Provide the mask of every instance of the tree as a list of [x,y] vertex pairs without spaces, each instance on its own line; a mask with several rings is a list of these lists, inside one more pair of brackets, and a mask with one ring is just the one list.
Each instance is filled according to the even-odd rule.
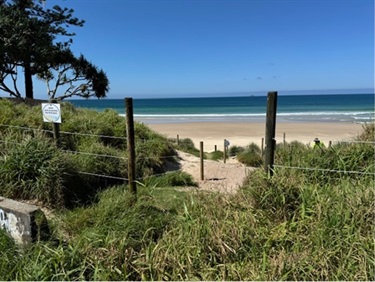
[[[12,96],[21,97],[21,93],[17,86],[17,80],[19,68],[24,69],[25,95],[28,98],[33,98],[33,85],[32,76],[37,75],[42,78],[47,78],[46,74],[51,67],[62,66],[68,64],[62,55],[69,51],[69,47],[72,42],[72,37],[76,34],[68,32],[66,28],[70,26],[82,27],[85,22],[73,17],[73,9],[63,8],[56,5],[51,9],[45,9],[41,0],[0,0],[0,89],[8,93]],[[108,92],[108,80],[103,71],[98,71],[96,67],[86,61],[86,70],[80,72],[80,78],[85,77],[90,81],[86,85],[93,85],[94,81],[96,86],[98,77],[102,78],[101,83],[107,83],[105,87],[101,87]],[[71,58],[71,69],[77,71],[77,65],[80,60]],[[67,37],[68,41],[56,42],[56,37],[62,38],[61,36]],[[98,97],[103,97],[102,93]]]
[[[103,70],[100,70],[90,62],[81,54],[77,59],[70,50],[65,50],[54,53],[54,58],[50,60],[48,70],[38,75],[38,78],[46,83],[47,87],[47,93],[51,101],[52,100],[62,100],[74,96],[79,96],[85,98],[95,97],[100,98],[105,97],[109,89],[109,82],[107,77]],[[57,90],[62,87],[64,90],[63,94],[58,96]]]
[[[0,89],[20,98],[21,94],[17,86],[17,79],[20,66],[24,69],[25,90],[26,96],[32,98],[32,75],[36,73],[42,68],[44,63],[43,59],[44,55],[48,53],[53,46],[52,42],[53,38],[48,32],[45,26],[36,18],[29,18],[26,12],[21,9],[21,1],[19,1],[20,6],[16,7],[8,5],[4,2],[0,5],[0,49],[1,53],[0,62]],[[11,79],[13,88],[6,85],[6,77]]]

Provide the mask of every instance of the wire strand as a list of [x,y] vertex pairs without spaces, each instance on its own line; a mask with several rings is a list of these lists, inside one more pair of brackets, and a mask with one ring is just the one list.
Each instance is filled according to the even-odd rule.
[[299,170],[316,171],[329,172],[344,173],[355,174],[370,175],[374,175],[375,177],[375,173],[364,172],[356,171],[349,171],[341,170],[327,169],[313,168],[297,167],[289,166],[277,165],[273,165],[274,168],[280,168],[295,169]]
[[347,141],[343,140],[341,141],[337,141],[334,143],[347,143],[351,144],[349,143],[362,144],[371,144],[375,145],[375,141]]
[[[127,137],[112,136],[96,134],[92,134],[75,132],[60,131],[60,134],[77,135],[87,136],[91,136],[105,138],[120,139],[127,140]],[[10,128],[14,128],[26,130],[40,131],[45,132],[49,132],[53,133],[53,131],[51,130],[47,130],[43,129],[26,127],[9,125],[1,124],[0,125],[1,126]]]
[[140,177],[135,180],[143,180],[154,177],[157,177],[169,174],[176,172],[177,171],[167,171],[167,172],[156,174],[151,175],[143,177]]
[[60,131],[61,134],[76,135],[87,136],[91,136],[105,138],[118,139],[127,140],[127,137],[113,136],[104,135],[96,134],[81,133],[77,132],[72,132]]
[[129,179],[125,178],[112,176],[100,174],[92,173],[85,172],[79,171],[77,171],[78,173],[87,175],[100,177],[113,179],[120,180],[129,181]]
[[140,160],[153,159],[168,159],[168,158],[172,159],[170,158],[175,159],[179,157],[177,155],[173,156],[173,155],[171,156],[166,156],[158,157],[160,156],[150,157],[136,157],[136,160]]
[[45,132],[49,132],[53,133],[53,131],[52,130],[48,130],[36,128],[25,127],[19,126],[14,126],[10,125],[0,124],[0,126],[4,127],[13,128],[20,129],[29,130],[38,131]]
[[65,150],[61,150],[61,151],[74,154],[75,153],[85,155],[95,156],[102,157],[106,157],[119,159],[128,160],[128,158],[123,157],[119,157],[111,155],[102,154],[98,154],[86,152],[76,151]]

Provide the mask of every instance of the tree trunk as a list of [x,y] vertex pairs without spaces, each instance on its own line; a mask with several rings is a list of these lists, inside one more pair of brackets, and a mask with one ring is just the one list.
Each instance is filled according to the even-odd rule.
[[25,62],[24,72],[25,78],[25,97],[28,98],[33,99],[33,87],[32,74],[30,62]]

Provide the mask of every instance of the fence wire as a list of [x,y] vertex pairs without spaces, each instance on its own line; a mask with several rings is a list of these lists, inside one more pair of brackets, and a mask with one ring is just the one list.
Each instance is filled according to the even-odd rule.
[[10,125],[0,124],[0,126],[9,128],[22,129],[22,130],[35,131],[48,132],[53,133],[53,131],[51,130],[42,129],[38,128],[32,128],[28,127],[16,126]]
[[356,144],[370,144],[375,145],[375,141],[347,141],[343,140],[341,141],[335,141],[336,144],[346,143],[349,144],[353,143]]
[[[75,132],[59,131],[60,134],[74,135],[87,136],[98,137],[102,138],[117,139],[127,140],[127,137],[113,136],[103,135],[99,134],[83,133]],[[48,132],[53,133],[53,131],[51,130],[42,129],[38,128],[32,128],[28,127],[16,126],[10,125],[0,124],[0,126],[5,127],[19,129],[33,131]]]
[[[375,175],[375,173],[368,172],[362,171],[353,171],[330,169],[315,168],[303,167],[287,166],[283,165],[273,165],[274,168],[279,168],[299,170],[312,171],[328,172],[341,173],[351,174],[368,175]],[[129,138],[125,137],[111,136],[98,134],[94,134],[74,132],[60,131],[60,134],[73,135],[95,137],[114,139],[126,140]],[[128,158],[115,156],[111,155],[91,153],[87,152],[66,150],[61,150],[64,152],[74,154],[78,154],[87,155],[95,157],[103,157],[120,159],[124,160],[128,160]],[[36,131],[52,133],[54,132],[51,130],[18,126],[12,125],[0,124],[1,127],[13,128],[28,131]],[[94,176],[125,181],[129,181],[129,179],[121,177],[86,172],[78,171],[78,173],[88,175]],[[344,140],[340,141],[333,141],[332,143],[338,144],[342,143],[353,144],[368,144],[375,145],[375,141],[351,141]],[[178,159],[178,155],[169,155],[171,156],[153,157],[144,157],[136,158],[136,160],[159,159]],[[174,172],[173,171],[169,171],[167,172],[158,174],[154,174],[149,176],[137,178],[136,180],[143,180],[147,178],[161,176]],[[0,140],[0,143],[7,143],[12,144],[21,145],[21,143],[10,141]],[[138,139],[137,142],[145,142],[150,141],[147,139]],[[221,170],[221,167],[216,170]]]
[[129,179],[120,177],[113,176],[100,174],[92,173],[87,172],[77,171],[78,173],[92,176],[107,178],[112,179],[127,181],[129,181]]
[[314,171],[329,172],[342,173],[355,174],[370,175],[374,175],[375,177],[375,173],[360,171],[351,171],[343,170],[327,169],[315,168],[299,167],[289,166],[277,165],[273,165],[274,168],[283,168],[299,170]]
[[92,156],[99,157],[105,157],[119,159],[128,160],[128,158],[115,156],[111,155],[101,154],[92,153],[79,151],[62,150],[61,151],[73,154],[79,154]]
[[85,136],[90,136],[104,138],[112,139],[116,139],[127,140],[127,137],[113,136],[104,135],[96,134],[81,133],[77,132],[72,132],[60,131],[60,134],[74,135]]
[[[101,174],[78,171],[77,171],[78,173],[87,175],[99,177],[113,179],[118,180],[129,181],[129,179],[127,178],[113,176]],[[144,185],[139,181],[154,177],[158,177],[169,174],[170,174],[176,171],[167,171],[167,172],[156,174],[151,175],[143,177],[139,177],[134,180],[136,182],[139,184]]]

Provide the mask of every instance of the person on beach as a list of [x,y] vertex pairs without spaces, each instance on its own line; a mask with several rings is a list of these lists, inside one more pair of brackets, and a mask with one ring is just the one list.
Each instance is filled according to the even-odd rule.
[[314,145],[313,148],[321,148],[319,149],[325,148],[325,145],[318,139],[320,138],[316,138],[312,141],[314,141]]

